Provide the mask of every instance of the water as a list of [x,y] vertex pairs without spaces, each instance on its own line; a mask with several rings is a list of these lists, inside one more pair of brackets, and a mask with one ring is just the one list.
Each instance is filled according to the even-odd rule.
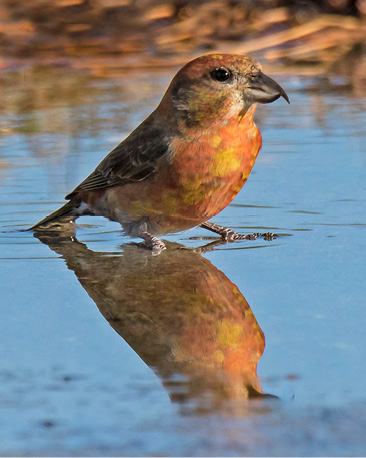
[[69,237],[36,236],[19,230],[32,225],[60,204],[63,197],[91,171],[97,163],[156,106],[174,71],[139,75],[132,73],[115,80],[101,80],[60,68],[56,69],[28,69],[2,75],[0,102],[1,151],[0,156],[1,215],[0,252],[1,278],[0,455],[122,456],[155,455],[187,456],[292,455],[365,455],[365,346],[366,153],[366,98],[357,98],[347,91],[320,89],[316,81],[297,77],[277,79],[291,97],[290,107],[282,101],[259,107],[255,118],[262,131],[264,145],[249,180],[236,200],[213,220],[243,233],[272,231],[280,235],[273,241],[245,241],[199,250],[212,242],[211,234],[199,228],[165,237],[170,248],[157,258],[138,248],[120,230],[119,225],[97,217],[80,217],[75,241]]

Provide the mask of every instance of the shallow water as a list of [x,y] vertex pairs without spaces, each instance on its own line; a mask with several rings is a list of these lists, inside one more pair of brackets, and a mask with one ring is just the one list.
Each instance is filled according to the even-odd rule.
[[364,455],[366,451],[365,326],[366,174],[366,98],[355,98],[340,86],[327,91],[313,79],[276,77],[291,97],[291,106],[281,101],[257,109],[256,119],[263,136],[263,148],[247,183],[233,203],[213,220],[243,233],[271,231],[279,235],[275,240],[241,241],[204,250],[197,249],[212,242],[211,234],[199,228],[165,237],[170,247],[157,258],[138,248],[120,231],[119,225],[97,217],[80,217],[75,240],[69,237],[33,236],[31,232],[21,232],[61,204],[64,196],[90,172],[96,164],[156,106],[174,71],[142,75],[128,74],[121,79],[101,80],[60,68],[15,71],[1,76],[0,111],[1,147],[0,157],[1,215],[0,251],[1,279],[0,439],[0,455],[124,456],[129,455],[213,456],[264,455]]

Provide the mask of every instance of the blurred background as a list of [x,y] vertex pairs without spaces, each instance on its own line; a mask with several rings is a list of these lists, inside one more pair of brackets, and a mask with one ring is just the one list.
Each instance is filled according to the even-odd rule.
[[[288,71],[313,75],[329,74],[333,72],[346,74],[355,91],[366,91],[366,65],[365,56],[366,24],[366,0],[198,0],[2,0],[0,7],[0,68],[36,63],[56,64],[87,68],[97,75],[110,74],[130,68],[145,66],[156,67],[180,65],[191,57],[216,50],[252,54],[273,64],[279,64]],[[347,62],[356,55],[361,56],[354,67],[350,68]]]

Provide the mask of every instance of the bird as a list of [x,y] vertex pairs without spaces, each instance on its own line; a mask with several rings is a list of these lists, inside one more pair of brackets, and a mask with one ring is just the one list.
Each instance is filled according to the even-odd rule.
[[253,118],[257,104],[271,103],[281,97],[289,103],[289,97],[281,86],[263,72],[261,64],[251,57],[235,54],[207,54],[194,59],[183,66],[173,78],[157,108],[101,161],[90,175],[65,197],[67,203],[32,226],[29,230],[61,230],[65,223],[74,222],[80,215],[99,215],[120,223],[125,233],[131,237],[142,239],[142,245],[158,255],[166,248],[160,236],[185,230],[198,226],[219,234],[227,242],[249,237],[209,221],[232,201],[246,182],[262,145],[262,138]]

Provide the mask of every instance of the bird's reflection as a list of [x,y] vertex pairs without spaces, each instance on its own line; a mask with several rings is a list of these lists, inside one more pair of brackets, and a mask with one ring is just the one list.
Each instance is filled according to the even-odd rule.
[[160,378],[167,390],[172,401],[191,407],[198,412],[226,407],[246,410],[249,398],[261,399],[268,396],[263,394],[257,374],[257,364],[264,350],[265,343],[264,336],[249,305],[237,287],[219,270],[201,255],[178,244],[168,243],[168,249],[159,256],[151,256],[150,252],[132,244],[124,245],[122,253],[114,254],[90,251],[85,244],[78,242],[75,238],[40,232],[34,235],[63,257],[69,269],[73,271],[83,287],[96,304],[101,313],[113,328]]

